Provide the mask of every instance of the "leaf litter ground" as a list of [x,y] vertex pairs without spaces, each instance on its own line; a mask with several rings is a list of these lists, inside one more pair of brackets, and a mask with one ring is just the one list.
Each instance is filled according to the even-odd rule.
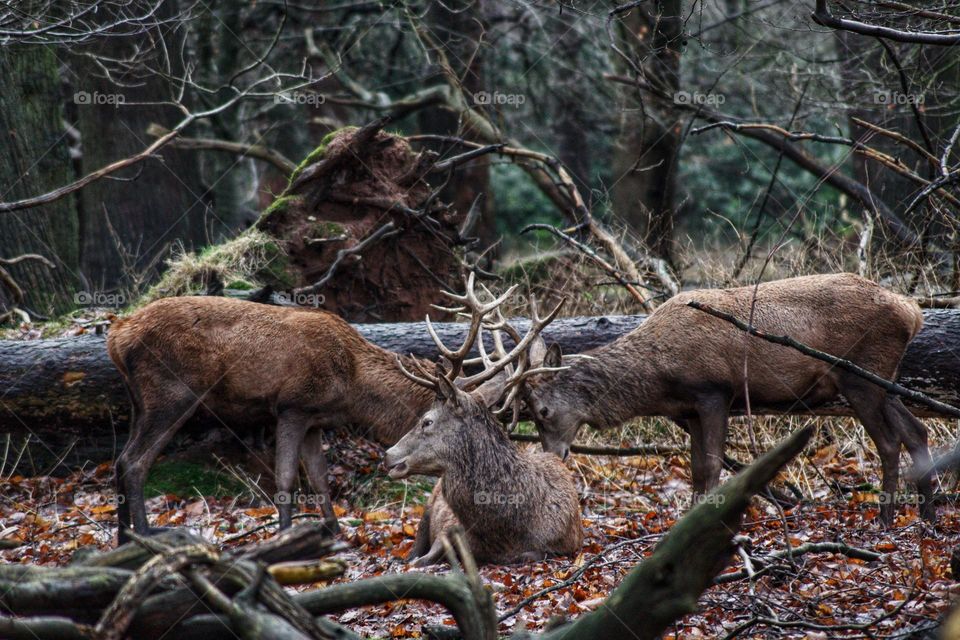
[[[716,584],[700,597],[698,611],[679,620],[664,637],[823,638],[896,637],[931,625],[949,608],[958,590],[951,569],[951,554],[960,531],[960,512],[952,500],[942,502],[936,528],[921,522],[913,505],[900,506],[893,529],[880,527],[876,505],[877,465],[867,449],[838,447],[827,439],[786,470],[781,479],[803,493],[806,502],[783,512],[766,500],[755,500],[745,520],[740,546],[725,574],[744,574],[747,560],[755,576]],[[675,455],[620,457],[573,456],[570,464],[581,490],[586,541],[580,555],[525,565],[482,567],[482,575],[502,616],[501,631],[507,634],[519,628],[540,629],[556,616],[574,618],[599,606],[630,570],[648,554],[687,508],[690,499],[688,458],[679,447]],[[0,546],[20,545],[1,552],[6,562],[65,565],[76,552],[110,548],[115,542],[114,486],[109,462],[61,476],[11,477],[3,479],[0,506]],[[417,571],[444,573],[446,566],[410,570],[403,560],[411,548],[429,486],[426,482],[391,483],[378,472],[380,450],[360,439],[330,438],[331,473],[343,538],[352,547],[341,555],[349,569],[338,581],[352,581],[393,572]],[[192,527],[211,541],[232,545],[272,536],[275,509],[261,497],[265,492],[239,491],[239,496],[160,495],[147,500],[154,525]],[[335,618],[360,633],[380,637],[419,637],[424,624],[454,624],[452,619],[440,606],[403,600],[391,604],[348,611]],[[765,561],[789,548],[816,542],[838,542],[883,554],[877,561],[866,561],[832,553],[809,553],[790,560]],[[299,589],[323,588],[319,583]]]

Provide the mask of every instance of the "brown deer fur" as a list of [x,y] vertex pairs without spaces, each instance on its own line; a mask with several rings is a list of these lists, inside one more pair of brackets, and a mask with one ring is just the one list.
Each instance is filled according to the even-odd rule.
[[[350,423],[369,427],[375,440],[389,446],[417,423],[436,395],[408,380],[397,369],[396,355],[367,342],[345,321],[329,312],[263,305],[217,297],[181,297],[158,300],[113,325],[106,340],[109,354],[125,380],[133,407],[131,436],[116,462],[117,493],[126,497],[118,511],[121,522],[143,532],[148,530],[142,487],[149,468],[177,430],[202,406],[227,426],[240,417],[247,423],[256,419],[276,423],[276,475],[279,494],[291,495],[298,472],[298,456],[302,454],[310,482],[323,501],[324,513],[331,516],[321,429]],[[278,506],[281,528],[290,526],[293,505],[280,499]]]
[[439,381],[439,398],[420,423],[387,452],[385,463],[392,478],[402,478],[412,474],[434,475],[442,477],[430,501],[413,554],[416,567],[438,562],[444,553],[439,535],[458,522],[464,527],[469,546],[478,562],[506,564],[577,552],[582,544],[583,534],[577,490],[570,473],[556,455],[540,452],[519,452],[481,399],[457,389],[442,376]]
[[[593,357],[570,360],[566,370],[535,375],[526,382],[525,399],[536,422],[545,449],[565,458],[581,424],[603,429],[617,426],[637,416],[665,415],[679,422],[691,434],[693,487],[698,494],[718,484],[729,411],[744,409],[746,385],[752,406],[774,407],[786,412],[799,406],[815,407],[843,395],[875,444],[881,460],[884,496],[893,496],[898,482],[900,445],[904,443],[915,463],[924,466],[929,459],[926,428],[904,406],[899,398],[855,375],[788,348],[743,333],[730,324],[686,305],[694,300],[748,321],[755,287],[741,288],[684,292],[667,301],[634,331],[587,354]],[[904,350],[923,325],[921,312],[914,302],[853,274],[837,274],[794,278],[761,284],[757,290],[752,323],[767,333],[791,336],[802,343],[850,361],[889,380],[894,379]],[[561,354],[554,344],[545,354],[542,342],[533,348],[532,358],[536,364],[559,366]],[[934,515],[929,477],[918,481],[925,516]],[[883,519],[889,523],[893,513],[889,500],[881,508]]]

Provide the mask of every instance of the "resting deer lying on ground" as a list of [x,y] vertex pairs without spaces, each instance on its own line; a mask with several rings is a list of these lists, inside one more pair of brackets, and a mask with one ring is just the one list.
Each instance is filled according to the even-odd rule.
[[[436,394],[408,380],[397,368],[395,355],[364,340],[348,323],[333,314],[323,311],[271,306],[216,297],[183,297],[158,300],[113,325],[106,340],[109,355],[122,374],[133,406],[131,434],[116,463],[117,496],[125,496],[118,509],[119,522],[142,533],[150,533],[143,497],[144,480],[154,461],[180,427],[201,407],[224,423],[260,421],[277,423],[275,468],[280,528],[290,527],[292,517],[291,495],[298,473],[298,457],[302,457],[311,486],[320,495],[324,515],[332,517],[321,429],[352,423],[369,427],[374,438],[386,446],[396,443],[430,407]],[[511,293],[482,306],[474,295],[472,274],[466,296],[456,298],[482,312],[468,330],[467,350],[479,330],[480,319]],[[474,376],[459,379],[466,389],[493,377],[507,366],[505,362]],[[126,539],[121,525],[120,540]]]
[[[505,390],[526,371],[526,357],[518,357],[517,368],[506,381],[495,378],[472,393],[460,391],[438,365],[436,375],[429,375],[421,368],[421,376],[409,373],[401,363],[401,369],[411,380],[436,391],[437,399],[418,425],[386,452],[385,464],[391,478],[398,479],[414,474],[440,476],[420,525],[415,546],[409,557],[417,567],[437,563],[443,557],[442,533],[458,523],[464,527],[469,546],[478,562],[502,564],[541,560],[548,556],[572,554],[580,549],[583,537],[578,494],[571,475],[559,458],[545,452],[519,452],[488,407],[497,403]],[[538,331],[546,323],[535,318],[532,331]],[[488,363],[480,341],[481,357]],[[499,350],[501,364],[506,356]],[[552,319],[559,307],[547,317]],[[503,408],[511,404],[509,396]]]
[[[798,407],[812,409],[843,396],[876,445],[883,470],[881,520],[890,525],[893,515],[892,500],[898,485],[900,446],[905,445],[917,467],[928,468],[927,428],[907,410],[899,398],[861,378],[789,348],[747,336],[730,324],[686,305],[693,300],[748,321],[755,288],[742,288],[685,292],[671,298],[631,333],[594,350],[562,370],[530,375],[524,384],[524,400],[536,423],[545,450],[565,457],[582,424],[601,429],[615,427],[637,416],[663,415],[674,419],[690,433],[692,478],[695,492],[701,494],[718,485],[729,412],[743,409],[745,381],[752,406],[775,407],[787,412]],[[802,343],[850,361],[888,380],[894,380],[905,348],[922,327],[922,315],[916,303],[851,273],[793,278],[759,285],[752,324],[765,332],[790,336]],[[558,368],[562,356],[556,344],[546,349],[540,340],[530,352],[534,365]],[[930,476],[918,479],[922,515],[930,520],[935,517]],[[744,356],[749,366],[744,380]]]

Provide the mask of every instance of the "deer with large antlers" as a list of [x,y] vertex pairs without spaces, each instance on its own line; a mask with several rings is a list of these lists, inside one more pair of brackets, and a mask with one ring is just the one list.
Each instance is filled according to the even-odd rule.
[[[661,415],[674,419],[690,433],[693,487],[699,495],[718,485],[729,413],[746,409],[747,389],[752,405],[810,412],[843,396],[877,447],[882,469],[881,520],[892,523],[893,499],[898,484],[900,447],[904,444],[918,468],[928,468],[929,456],[926,428],[894,395],[864,379],[788,348],[746,335],[728,323],[687,305],[693,300],[751,323],[766,333],[791,336],[799,342],[850,361],[890,381],[895,378],[905,348],[922,327],[922,314],[914,302],[853,274],[799,277],[740,288],[684,292],[670,299],[630,333],[561,368],[562,359],[558,345],[533,344],[531,362],[554,370],[529,375],[521,392],[539,431],[544,449],[565,457],[582,424],[601,429],[616,427],[635,417]],[[922,515],[935,518],[930,476],[922,475],[918,481]]]
[[[528,333],[522,337],[505,323],[497,308],[491,312],[492,319],[483,318],[477,344],[484,370],[473,377],[484,383],[471,393],[463,392],[455,379],[472,344],[465,343],[455,351],[445,347],[428,324],[428,330],[451,367],[448,371],[438,365],[434,374],[417,362],[418,373],[412,373],[398,360],[399,368],[410,380],[435,392],[437,399],[417,426],[386,452],[385,464],[391,477],[397,479],[414,474],[440,476],[422,520],[415,545],[409,557],[417,567],[437,563],[443,556],[442,534],[457,523],[464,527],[468,544],[478,562],[507,564],[575,553],[581,547],[583,536],[578,494],[571,475],[559,458],[546,452],[519,452],[494,414],[512,413],[512,422],[518,418],[519,396],[513,391],[526,375],[546,372],[531,368],[527,355],[529,347],[560,309],[560,305],[542,319],[535,314]],[[496,359],[487,354],[482,340],[482,328],[492,330]],[[499,332],[506,331],[514,338],[515,347],[507,353]]]
[[[142,491],[149,468],[177,431],[199,410],[212,414],[224,425],[259,420],[276,423],[275,471],[280,528],[290,527],[293,512],[292,493],[298,474],[298,460],[302,458],[310,483],[321,501],[324,514],[332,517],[321,429],[354,423],[369,428],[374,439],[389,447],[418,423],[436,394],[405,377],[396,366],[397,355],[367,342],[345,320],[325,311],[271,306],[216,297],[163,298],[114,323],[107,338],[108,353],[125,380],[133,408],[132,431],[116,463],[119,522],[142,533],[150,533]],[[512,292],[483,304],[476,295],[471,273],[464,296],[450,296],[473,312],[465,349],[448,354],[452,361],[462,360],[480,330],[480,322]],[[506,360],[481,373],[457,380],[466,388],[492,378],[511,363]],[[402,359],[409,368],[429,365],[412,357]],[[120,539],[127,537],[121,525]]]

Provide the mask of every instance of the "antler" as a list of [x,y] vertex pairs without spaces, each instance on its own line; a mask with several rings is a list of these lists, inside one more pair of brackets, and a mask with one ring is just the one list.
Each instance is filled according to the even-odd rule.
[[452,381],[461,373],[466,357],[478,336],[481,326],[486,316],[501,306],[512,294],[516,289],[518,285],[513,285],[502,295],[487,303],[481,302],[474,289],[475,274],[471,271],[468,276],[464,295],[442,292],[448,297],[457,302],[462,303],[459,307],[451,308],[432,305],[438,309],[463,315],[469,312],[470,324],[466,338],[459,348],[452,350],[445,345],[437,334],[428,315],[426,317],[427,330],[441,354],[452,366],[447,375],[448,379]]
[[[482,383],[492,378],[509,365],[516,363],[526,354],[533,342],[544,328],[555,318],[566,300],[561,300],[559,304],[544,317],[539,317],[535,311],[531,321],[531,325],[526,333],[515,345],[512,349],[494,362],[491,366],[476,374],[462,378],[459,383],[465,389]],[[519,333],[511,329],[513,334],[519,338]],[[517,377],[517,371],[513,371],[512,377]],[[500,323],[494,323],[494,328]],[[507,330],[504,325],[503,330]]]
[[485,327],[493,332],[495,348],[502,359],[512,357],[504,352],[500,332],[507,333],[514,341],[517,346],[514,350],[520,352],[516,360],[517,365],[504,383],[503,390],[507,395],[498,409],[493,412],[501,420],[509,409],[512,414],[507,430],[512,431],[519,421],[522,400],[520,393],[522,382],[531,376],[541,373],[564,370],[568,367],[536,367],[530,369],[529,346],[519,350],[520,345],[525,344],[529,345],[556,316],[566,300],[562,299],[546,317],[540,318],[535,298],[531,296],[531,326],[526,335],[521,339],[519,333],[502,315],[498,309],[496,322]]
[[[505,319],[500,308],[518,287],[514,285],[498,298],[482,285],[484,293],[493,300],[483,303],[475,290],[475,277],[471,271],[466,281],[466,289],[463,295],[444,292],[446,296],[462,304],[456,307],[433,306],[441,310],[469,317],[470,322],[464,342],[456,349],[448,348],[439,337],[428,315],[426,319],[427,330],[442,356],[451,364],[451,368],[442,373],[439,365],[436,374],[431,373],[414,357],[412,363],[417,372],[411,372],[397,355],[397,362],[402,374],[417,384],[437,390],[441,374],[462,389],[473,389],[504,371],[508,373],[501,394],[506,393],[506,398],[494,414],[502,418],[510,408],[513,413],[509,427],[511,431],[519,420],[521,400],[520,393],[521,383],[530,376],[539,373],[561,370],[566,367],[542,367],[530,368],[529,349],[546,326],[557,316],[565,301],[561,300],[546,316],[540,317],[535,300],[531,299],[531,321],[529,329],[523,336]],[[457,379],[464,365],[483,364],[483,371]],[[494,347],[493,354],[488,353],[482,335],[484,330],[490,331]],[[501,334],[508,334],[515,346],[507,352]],[[467,355],[477,340],[479,358],[466,359]]]

